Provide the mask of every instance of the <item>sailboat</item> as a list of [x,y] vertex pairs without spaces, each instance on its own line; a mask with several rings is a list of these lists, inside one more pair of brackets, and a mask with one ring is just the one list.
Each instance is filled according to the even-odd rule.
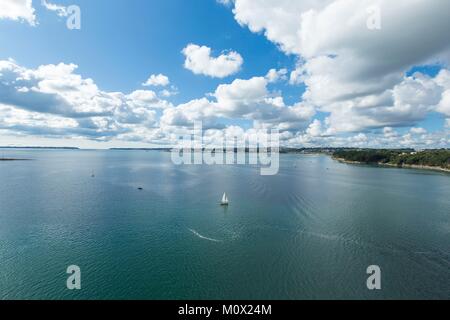
[[221,201],[221,206],[227,206],[229,205],[229,201],[227,196],[226,193],[224,193]]

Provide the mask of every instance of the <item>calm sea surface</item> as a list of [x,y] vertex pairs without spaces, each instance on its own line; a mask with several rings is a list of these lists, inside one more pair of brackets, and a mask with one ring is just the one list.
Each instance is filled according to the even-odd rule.
[[[133,151],[33,151],[7,150],[3,156],[35,159],[27,162],[0,162],[0,299],[223,299],[317,299],[450,298],[450,175],[437,172],[340,164],[325,156],[282,155],[280,173],[270,177],[259,176],[259,168],[250,166],[174,166],[170,159],[170,153]],[[66,290],[66,268],[70,265],[79,265],[82,273],[82,291]],[[369,291],[366,286],[368,265],[379,265],[382,270],[382,291]],[[231,203],[227,209],[218,205],[223,192],[227,192]]]

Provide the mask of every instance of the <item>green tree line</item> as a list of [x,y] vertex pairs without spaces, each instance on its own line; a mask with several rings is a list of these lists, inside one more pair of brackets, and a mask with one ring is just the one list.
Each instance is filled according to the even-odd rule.
[[413,165],[439,167],[449,169],[450,167],[450,150],[446,149],[436,150],[428,150],[416,152],[409,150],[385,150],[366,149],[362,150],[338,150],[333,154],[335,158],[351,161],[370,164],[388,164],[401,166],[406,165]]

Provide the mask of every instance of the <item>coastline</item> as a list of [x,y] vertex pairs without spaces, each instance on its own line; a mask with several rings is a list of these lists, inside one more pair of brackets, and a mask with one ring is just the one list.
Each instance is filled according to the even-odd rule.
[[441,172],[450,173],[450,169],[448,169],[440,167],[431,166],[413,165],[409,165],[405,164],[401,165],[401,166],[389,163],[369,163],[354,161],[347,160],[342,158],[332,157],[333,160],[343,163],[347,164],[368,165],[374,165],[382,167],[387,167],[405,169],[413,169],[426,170],[437,171]]

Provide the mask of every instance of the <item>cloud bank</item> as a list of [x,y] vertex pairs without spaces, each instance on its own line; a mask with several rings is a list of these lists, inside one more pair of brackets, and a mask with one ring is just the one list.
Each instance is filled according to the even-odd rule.
[[[69,63],[50,64],[31,69],[12,60],[0,60],[0,131],[10,134],[52,137],[72,137],[101,141],[117,140],[170,145],[178,133],[188,132],[194,121],[203,121],[209,140],[228,132],[249,133],[240,123],[253,124],[257,127],[279,129],[284,146],[434,147],[449,147],[450,119],[450,42],[448,38],[450,2],[446,0],[236,0],[219,2],[231,9],[237,23],[254,33],[265,37],[287,55],[295,57],[297,63],[294,69],[270,69],[264,74],[243,78],[228,79],[203,96],[174,105],[168,100],[178,91],[164,74],[152,74],[142,86],[160,88],[160,92],[137,89],[131,92],[108,92],[100,89],[93,79],[87,78],[77,73],[77,65]],[[245,61],[236,51],[225,51],[215,55],[210,47],[189,44],[182,51],[185,60],[184,68],[195,74],[221,79],[237,74]],[[37,25],[31,0],[3,0],[0,4],[0,18]],[[274,89],[280,84],[303,87],[296,102],[287,103],[281,91]],[[434,131],[426,130],[420,124],[431,115],[442,120],[442,128]],[[367,27],[374,7],[380,14],[380,30]],[[64,16],[64,8],[44,0],[43,6]],[[433,74],[426,72],[428,66],[437,66],[438,72]]]
[[[298,66],[291,74],[291,84],[305,84],[307,89],[302,98],[306,102],[315,106],[318,110],[330,114],[324,124],[329,134],[362,131],[390,126],[398,127],[411,125],[426,118],[429,113],[435,111],[448,116],[449,103],[448,66],[450,54],[450,42],[448,37],[450,2],[441,0],[421,1],[401,0],[397,1],[379,0],[311,0],[301,1],[279,0],[235,0],[233,11],[237,23],[256,33],[262,33],[285,53],[298,56]],[[440,64],[444,68],[437,77],[432,79],[419,73],[411,76],[405,75],[413,66]],[[366,26],[373,6],[380,10],[381,30],[372,30]]]

